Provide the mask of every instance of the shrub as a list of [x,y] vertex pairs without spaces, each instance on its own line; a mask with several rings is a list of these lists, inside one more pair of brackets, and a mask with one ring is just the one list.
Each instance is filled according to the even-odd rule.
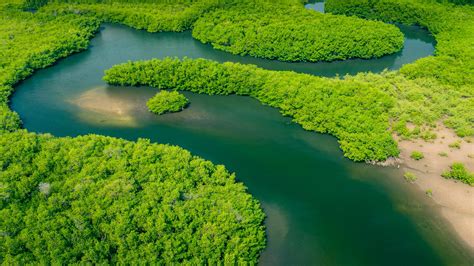
[[235,176],[223,167],[192,155],[182,148],[166,145],[153,144],[148,140],[140,139],[134,142],[108,137],[92,135],[70,138],[58,138],[19,131],[0,135],[1,172],[0,177],[0,206],[1,228],[0,257],[4,265],[65,265],[74,264],[173,265],[182,264],[191,265],[256,264],[260,252],[265,246],[264,214],[257,201],[248,194],[244,185],[235,181]]
[[449,144],[448,146],[451,148],[460,149],[461,147],[461,143],[460,141],[456,141],[454,142]]
[[425,194],[429,197],[431,198],[433,195],[433,193],[431,189],[429,189],[425,191]]
[[424,158],[424,154],[422,152],[418,151],[413,151],[410,156],[412,159],[416,160],[420,160]]
[[469,185],[474,186],[474,173],[470,173],[465,167],[464,164],[460,163],[455,163],[450,167],[451,169],[450,170],[443,173],[442,174],[443,177],[449,179],[453,179],[458,180]]
[[414,183],[418,178],[415,174],[410,172],[406,172],[404,175],[404,177],[407,182]]

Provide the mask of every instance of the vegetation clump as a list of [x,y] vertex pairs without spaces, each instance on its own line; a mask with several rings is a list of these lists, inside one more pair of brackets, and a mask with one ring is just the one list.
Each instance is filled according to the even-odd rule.
[[452,143],[451,142],[448,146],[451,148],[456,149],[461,149],[461,143],[460,141],[456,141]]
[[92,135],[70,138],[55,138],[51,136],[18,131],[0,135],[0,217],[0,258],[5,265],[28,264],[178,264],[200,265],[205,264],[256,264],[260,252],[265,246],[264,214],[257,201],[248,194],[244,185],[235,181],[235,175],[228,172],[224,167],[199,158],[178,147],[154,144],[142,139],[132,142],[114,138]]
[[404,175],[404,177],[407,182],[414,183],[418,178],[415,174],[410,172],[406,172]]
[[433,191],[430,189],[429,189],[425,191],[425,193],[428,197],[432,198],[433,194]]
[[416,160],[420,160],[424,158],[424,154],[422,152],[418,151],[413,151],[410,156],[412,159]]
[[226,51],[235,54],[287,61],[324,61],[343,60],[351,58],[359,58],[370,59],[399,51],[403,46],[404,40],[403,35],[397,27],[393,25],[350,17],[320,13],[302,8],[301,4],[291,5],[280,5],[261,1],[260,5],[239,4],[234,7],[216,10],[205,14],[197,20],[193,26],[193,37],[205,43],[211,43],[214,48]]
[[442,174],[443,177],[449,179],[453,179],[458,180],[469,185],[474,186],[474,173],[470,173],[462,163],[453,163],[455,164],[451,165],[450,170],[443,173]]
[[175,91],[170,92],[168,91],[162,90],[153,97],[147,102],[147,106],[151,112],[159,115],[170,112],[178,112],[184,109],[189,103],[188,99],[183,95]]
[[151,32],[168,31],[183,31],[192,28],[194,37],[206,43],[211,43],[216,48],[237,54],[290,61],[328,61],[352,58],[374,58],[399,51],[403,45],[403,35],[397,27],[383,23],[336,15],[322,14],[304,9],[299,0],[280,0],[269,3],[257,0],[202,0],[198,1],[182,0],[173,2],[162,0],[149,1],[145,0],[76,0],[72,1],[58,0],[27,0],[26,6],[34,8],[42,6],[42,12],[50,14],[79,14],[85,16],[91,16],[106,22],[120,23],[139,29],[144,29]]

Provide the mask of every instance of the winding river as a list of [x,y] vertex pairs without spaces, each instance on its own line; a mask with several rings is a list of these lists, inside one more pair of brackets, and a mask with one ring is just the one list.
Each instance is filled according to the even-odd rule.
[[91,133],[108,135],[133,140],[142,137],[159,142],[182,146],[195,154],[220,164],[237,173],[238,178],[261,203],[268,217],[266,221],[268,244],[260,259],[262,265],[465,265],[473,256],[439,215],[434,204],[401,178],[400,170],[354,163],[344,158],[334,137],[306,131],[279,114],[278,110],[262,105],[254,99],[238,96],[210,96],[183,92],[191,101],[190,107],[179,113],[156,116],[146,110],[145,101],[156,93],[156,89],[144,87],[138,88],[108,87],[101,79],[104,70],[126,61],[170,56],[213,59],[221,62],[230,61],[255,64],[267,69],[288,70],[327,76],[353,74],[362,71],[379,72],[386,68],[397,69],[402,65],[434,53],[434,39],[424,30],[413,27],[401,27],[406,36],[405,48],[397,54],[373,60],[353,60],[329,63],[290,63],[236,56],[215,50],[193,39],[190,32],[152,34],[117,25],[105,24],[91,43],[90,49],[62,60],[52,67],[38,71],[30,78],[19,84],[12,100],[12,108],[20,114],[26,128],[31,131],[50,133],[57,136],[74,136]]

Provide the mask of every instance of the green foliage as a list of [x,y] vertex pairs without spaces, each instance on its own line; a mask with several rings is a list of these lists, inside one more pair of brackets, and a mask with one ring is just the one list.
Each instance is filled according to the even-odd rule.
[[256,264],[259,253],[265,246],[264,214],[256,200],[251,197],[241,183],[236,183],[234,174],[229,173],[224,167],[191,155],[188,151],[173,146],[153,144],[143,139],[133,142],[107,137],[92,135],[73,138],[56,138],[19,131],[0,135],[0,233],[0,259],[4,265],[46,264],[60,265],[73,264],[154,264],[219,265]]
[[418,178],[415,174],[410,172],[406,172],[404,175],[404,177],[407,182],[414,183]]
[[474,136],[474,81],[474,12],[474,8],[470,6],[457,6],[447,3],[439,3],[429,0],[354,0],[350,1],[340,0],[328,0],[325,5],[327,11],[337,14],[355,15],[364,18],[425,26],[437,39],[436,55],[421,59],[414,63],[403,66],[399,71],[403,76],[415,81],[410,88],[394,88],[400,103],[401,122],[412,122],[417,125],[425,123],[430,124],[437,120],[443,120],[444,124],[453,129],[461,137]]
[[193,27],[193,37],[205,43],[211,43],[214,48],[226,51],[235,54],[274,59],[285,61],[325,61],[342,60],[350,58],[363,58],[367,59],[381,56],[399,51],[403,45],[403,35],[398,28],[392,25],[355,18],[320,13],[304,9],[301,4],[293,5],[278,5],[274,3],[267,3],[263,2],[259,4],[245,5],[241,4],[234,7],[222,9],[207,13],[197,20]]
[[18,115],[9,110],[7,103],[14,84],[30,75],[36,69],[46,67],[58,59],[86,48],[90,39],[99,26],[99,20],[89,16],[41,11],[33,14],[20,11],[21,3],[13,0],[0,5],[0,38],[5,45],[0,46],[0,175],[1,218],[0,227],[0,260],[6,264],[47,264],[166,263],[213,264],[224,262],[231,264],[249,262],[254,264],[265,244],[265,235],[262,224],[263,214],[258,205],[223,167],[213,165],[178,148],[151,144],[143,140],[134,143],[98,136],[58,139],[19,132],[11,134],[5,132],[17,130],[20,124]]
[[[459,136],[469,136],[474,135],[474,119],[472,110],[474,106],[470,107],[472,100],[463,93],[457,91],[454,87],[447,85],[443,85],[433,80],[424,78],[413,80],[403,76],[396,72],[384,72],[380,74],[365,74],[356,76],[359,80],[363,79],[384,91],[396,100],[394,106],[390,111],[389,115],[392,119],[392,130],[396,132],[405,139],[420,138],[427,140],[431,140],[437,137],[433,130],[439,121],[444,119],[444,123],[449,127],[453,128]],[[452,121],[458,121],[455,123],[449,123]]]
[[437,0],[438,2],[443,3],[451,3],[459,5],[472,5],[474,4],[474,0]]
[[24,8],[28,10],[29,9],[37,9],[47,4],[48,2],[48,0],[25,0],[24,3]]
[[9,110],[7,105],[9,97],[13,90],[12,86],[21,80],[32,74],[35,69],[42,68],[50,65],[58,59],[66,56],[72,53],[85,49],[88,45],[88,41],[93,35],[99,25],[96,19],[73,16],[65,16],[57,17],[40,14],[33,14],[25,12],[21,12],[18,7],[6,5],[4,8],[0,7],[0,39],[3,43],[0,47],[0,133],[6,131],[13,131],[20,127],[20,122],[17,114]]
[[458,141],[456,141],[452,143],[451,143],[448,145],[450,148],[459,149],[461,148],[461,143],[458,139]]
[[6,104],[2,104],[1,106],[0,104],[0,134],[7,132],[11,132],[16,130],[20,128],[21,122],[19,116],[16,112],[11,111],[7,105]]
[[174,2],[158,0],[156,1],[53,1],[42,9],[42,12],[53,14],[79,14],[92,16],[103,21],[123,24],[138,29],[144,29],[150,32],[169,31],[183,31],[189,29],[196,19],[206,11],[218,5],[220,1],[216,0],[190,1],[178,1]]
[[413,151],[410,156],[412,159],[416,160],[420,160],[424,158],[424,154],[422,152],[418,151]]
[[393,156],[397,156],[399,152],[395,142],[390,135],[387,112],[393,104],[391,98],[368,82],[361,82],[356,78],[344,80],[324,78],[290,72],[281,72],[264,70],[251,65],[243,65],[235,63],[219,63],[202,59],[187,59],[181,60],[168,58],[163,60],[157,60],[130,62],[115,66],[107,71],[104,80],[113,85],[128,85],[133,86],[144,85],[164,89],[184,90],[212,95],[217,94],[227,95],[232,94],[247,95],[258,99],[263,103],[280,109],[283,115],[290,116],[305,129],[335,135],[338,139],[345,156],[356,161],[363,161],[368,160],[381,161]]
[[[255,4],[261,0],[178,0],[174,1],[166,0],[49,0],[47,5],[42,8],[41,12],[52,14],[72,14],[89,16],[93,16],[103,22],[108,22],[124,24],[137,29],[143,29],[150,32],[171,31],[182,31],[190,29],[195,21],[205,13],[217,8],[246,3],[251,3]],[[274,3],[285,3],[300,4],[299,0],[278,0]],[[33,1],[44,1],[42,0],[30,0]]]
[[470,173],[465,167],[464,164],[460,163],[455,163],[450,167],[450,171],[447,171],[442,174],[443,177],[449,179],[453,179],[458,180],[471,186],[474,186],[474,173]]
[[326,15],[304,9],[300,1],[293,0],[268,2],[264,1],[240,1],[224,0],[178,1],[174,2],[159,0],[154,1],[132,0],[128,1],[122,0],[77,0],[73,1],[55,0],[41,10],[51,14],[74,14],[91,15],[103,21],[121,23],[139,29],[145,29],[151,32],[166,31],[182,31],[193,27],[193,37],[205,42],[210,42],[216,48],[237,54],[291,61],[328,61],[352,58],[373,58],[396,52],[403,46],[403,35],[395,26],[342,16]]
[[182,110],[189,104],[189,100],[183,95],[175,91],[170,92],[162,90],[153,97],[147,102],[147,106],[151,112],[159,115],[170,112],[178,112]]
[[433,191],[430,189],[429,189],[425,191],[425,194],[429,197],[431,198],[433,195]]
[[474,84],[474,76],[473,72],[474,66],[474,27],[474,8],[467,6],[456,6],[448,4],[442,4],[427,0],[382,0],[378,1],[368,0],[355,0],[351,1],[337,0],[328,0],[325,7],[331,12],[339,14],[355,15],[365,18],[381,20],[388,22],[398,22],[406,24],[417,24],[425,27],[433,33],[437,41],[437,56],[423,59],[403,67],[400,72],[411,78],[419,78],[423,77],[434,78],[443,84],[461,86]]

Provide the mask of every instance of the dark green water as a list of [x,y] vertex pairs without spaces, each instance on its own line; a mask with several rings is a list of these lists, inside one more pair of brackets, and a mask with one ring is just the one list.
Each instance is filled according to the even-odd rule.
[[234,56],[215,50],[192,39],[189,32],[152,34],[116,25],[105,25],[103,30],[92,40],[90,49],[60,61],[54,66],[37,72],[18,86],[12,101],[12,108],[20,114],[27,129],[36,132],[47,132],[59,136],[72,136],[91,133],[103,134],[133,140],[143,136],[158,142],[179,145],[204,158],[226,165],[228,169],[237,173],[238,179],[246,184],[253,195],[260,200],[267,215],[268,248],[261,255],[261,265],[457,265],[468,264],[472,256],[455,236],[427,199],[414,191],[414,187],[403,182],[398,170],[353,163],[343,157],[333,137],[305,131],[279,114],[278,110],[264,106],[252,98],[235,96],[211,96],[185,93],[191,102],[190,107],[180,113],[155,116],[146,111],[145,101],[157,91],[152,88],[131,88],[109,87],[101,80],[104,70],[124,61],[172,56],[202,57],[222,61],[233,61],[256,64],[269,69],[284,69],[330,76],[368,70],[379,71],[385,68],[397,69],[400,65],[433,53],[433,39],[425,32],[415,28],[403,28],[408,37],[404,51],[396,55],[374,60],[356,60],[323,64],[288,63]]

